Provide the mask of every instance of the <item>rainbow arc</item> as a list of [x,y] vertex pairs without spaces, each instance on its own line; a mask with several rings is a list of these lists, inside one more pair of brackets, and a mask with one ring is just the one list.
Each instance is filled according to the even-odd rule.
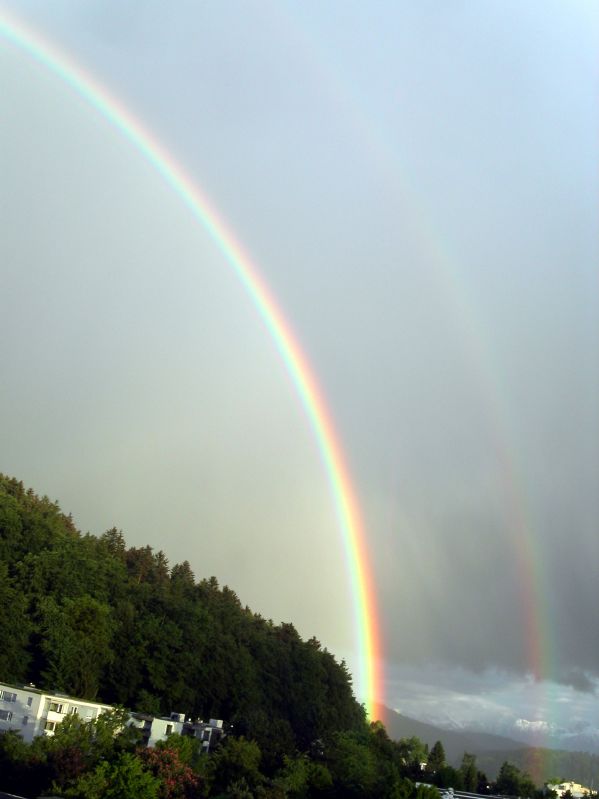
[[359,656],[359,669],[356,691],[363,700],[369,717],[374,718],[374,702],[382,697],[380,642],[374,585],[367,548],[367,542],[356,494],[331,415],[313,370],[280,306],[276,301],[257,268],[208,198],[170,154],[136,118],[131,112],[68,56],[20,21],[0,9],[0,35],[59,78],[125,136],[132,145],[160,174],[205,229],[245,288],[279,353],[296,390],[312,428],[331,488],[344,543],[345,555],[353,598],[353,610]]

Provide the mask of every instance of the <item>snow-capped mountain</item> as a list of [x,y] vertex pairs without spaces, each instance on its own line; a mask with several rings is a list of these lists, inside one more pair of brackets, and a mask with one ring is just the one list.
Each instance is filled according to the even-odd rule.
[[543,747],[573,751],[583,751],[599,755],[599,729],[587,723],[574,721],[568,726],[560,725],[540,719],[530,720],[522,718],[510,719],[496,719],[492,721],[473,721],[453,719],[443,713],[440,717],[434,719],[430,717],[422,720],[446,730],[477,733],[488,733],[507,737],[530,746]]

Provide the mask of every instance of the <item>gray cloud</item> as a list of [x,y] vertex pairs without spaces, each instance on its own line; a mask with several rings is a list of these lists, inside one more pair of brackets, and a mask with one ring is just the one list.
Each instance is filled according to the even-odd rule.
[[579,669],[572,669],[565,673],[558,675],[557,680],[567,685],[569,685],[579,692],[596,694],[597,688],[597,678],[593,679],[586,673]]
[[[329,402],[364,509],[389,672],[400,664],[435,664],[483,695],[488,674],[521,676],[540,664],[543,676],[589,694],[599,673],[599,641],[595,608],[599,505],[599,303],[597,265],[596,12],[582,7],[540,13],[516,3],[467,9],[380,3],[380,13],[333,4],[320,10],[241,4],[185,5],[179,15],[157,2],[137,18],[119,4],[86,7],[58,1],[51,10],[15,0],[11,4],[109,84],[166,144],[211,198],[257,261],[304,346]],[[357,663],[350,586],[331,495],[307,421],[264,327],[218,250],[171,192],[125,141],[47,72],[10,47],[2,54],[5,106],[12,109],[2,133],[2,278],[0,344],[3,363],[1,468],[56,498],[89,530],[121,525],[131,541],[165,548],[172,561],[190,559],[197,574],[216,574],[265,615],[289,620]]]

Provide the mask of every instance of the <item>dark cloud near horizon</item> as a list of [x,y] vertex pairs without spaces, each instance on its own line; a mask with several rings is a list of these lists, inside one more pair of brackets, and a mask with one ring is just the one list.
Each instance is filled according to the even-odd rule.
[[[356,6],[270,11],[258,5],[186,6],[177,16],[157,2],[137,18],[130,5],[54,3],[52,13],[16,0],[10,6],[22,11],[125,98],[207,191],[262,268],[323,384],[364,508],[388,660],[392,664],[438,664],[469,682],[490,671],[524,675],[530,670],[531,635],[539,634],[543,674],[589,694],[599,673],[599,629],[596,617],[599,499],[599,320],[596,143],[597,14],[585,8],[540,10],[513,2],[485,9],[382,3],[378,17]],[[356,663],[348,582],[331,498],[313,440],[287,376],[250,303],[212,245],[148,167],[64,87],[12,50],[4,55],[11,117],[2,135],[4,203],[2,352],[5,378],[0,410],[12,425],[3,431],[1,469],[54,496],[94,533],[117,523],[133,542],[165,547],[172,561],[190,559],[197,574],[215,573],[266,616],[290,619]]]
[[[592,680],[587,673],[584,672],[580,669],[572,669],[568,671],[557,675],[557,681],[563,684],[568,685],[580,692],[584,693],[597,694],[597,682]],[[597,674],[596,669],[593,669],[594,673]]]

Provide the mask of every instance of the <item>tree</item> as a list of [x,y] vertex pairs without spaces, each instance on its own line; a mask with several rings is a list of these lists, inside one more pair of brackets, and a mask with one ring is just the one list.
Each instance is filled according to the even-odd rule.
[[126,546],[125,539],[123,533],[115,527],[113,527],[100,536],[99,540],[100,544],[106,548],[112,555],[123,561],[125,560]]
[[21,591],[15,590],[13,580],[9,578],[7,566],[4,562],[0,561],[0,628],[9,634],[4,635],[0,652],[0,674],[3,680],[12,681],[19,681],[24,679],[30,657],[27,652],[26,648],[31,630],[31,624],[26,611],[26,601]]
[[191,588],[195,587],[195,576],[188,561],[186,560],[179,564],[175,564],[171,570],[170,577],[172,582],[187,586]]
[[47,665],[43,675],[46,682],[82,698],[95,698],[99,689],[104,670],[113,657],[110,645],[112,633],[111,608],[89,596],[81,596],[73,599],[66,598],[61,606],[54,598],[49,597],[42,602],[41,609],[43,615],[42,628],[44,635],[42,647],[47,659]]
[[475,755],[464,752],[459,771],[461,776],[463,790],[470,792],[476,792],[478,787],[478,774],[476,766],[476,759]]
[[487,775],[481,771],[477,771],[477,785],[476,792],[480,794],[489,794],[489,781]]
[[428,757],[428,746],[415,736],[407,738],[403,738],[394,743],[397,752],[404,776],[414,780],[419,780],[421,776],[421,763],[427,763]]
[[411,794],[410,799],[439,799],[439,791],[435,788],[428,785],[420,784],[415,790],[413,794]]
[[77,778],[93,769],[102,761],[111,761],[125,749],[132,749],[137,740],[137,730],[126,725],[129,717],[128,712],[121,708],[117,708],[89,721],[82,720],[77,714],[68,714],[57,727],[52,737],[40,736],[36,737],[30,747],[30,758],[47,764],[48,780],[54,780],[57,787],[62,788],[73,783]]
[[50,783],[48,767],[43,757],[32,756],[31,748],[16,731],[10,730],[0,735],[0,767],[1,785],[3,790],[18,793],[19,795],[38,796]]
[[190,767],[181,760],[179,753],[180,747],[169,747],[168,742],[164,742],[160,747],[147,748],[141,751],[140,758],[147,769],[160,780],[159,799],[186,799],[196,796],[200,786],[200,780]]
[[73,787],[65,791],[63,795],[69,799],[142,799],[158,799],[160,784],[159,780],[143,769],[143,765],[139,758],[130,753],[124,753],[113,763],[103,762],[92,772],[80,777]]
[[446,759],[444,748],[441,741],[437,741],[434,745],[429,754],[427,764],[426,770],[431,773],[435,773],[445,765]]
[[380,727],[375,724],[372,729],[365,726],[359,731],[343,731],[335,734],[325,750],[325,762],[332,775],[334,787],[333,795],[347,797],[379,799],[391,799],[404,793],[404,784],[399,772],[399,765],[394,762],[394,752],[385,748],[385,741],[380,734]]
[[452,787],[456,790],[463,790],[461,771],[455,769],[446,763],[442,766],[431,776],[431,780],[439,787],[446,788]]
[[285,756],[283,768],[279,771],[274,781],[274,785],[282,790],[286,798],[293,799],[307,799],[329,790],[333,783],[330,771],[325,765],[311,760],[305,755],[294,757]]
[[238,738],[227,738],[212,756],[207,769],[207,777],[211,787],[212,793],[216,795],[229,790],[231,786],[244,782],[251,791],[265,782],[259,768],[261,757],[261,752],[256,742],[247,740],[242,736]]
[[495,792],[512,796],[521,796],[532,797],[535,793],[535,787],[529,775],[520,771],[515,765],[505,761],[502,765],[495,784]]
[[[126,549],[122,533],[115,527],[98,538],[90,534],[82,536],[53,501],[38,497],[16,480],[0,475],[0,621],[11,633],[0,656],[0,677],[89,698],[100,695],[106,703],[117,703],[159,714],[174,709],[192,716],[222,718],[234,724],[238,733],[255,740],[261,752],[260,769],[269,778],[282,766],[284,757],[310,751],[316,742],[328,743],[337,732],[363,732],[366,714],[353,695],[351,677],[346,667],[315,640],[304,642],[291,624],[274,624],[243,606],[232,589],[221,587],[215,578],[197,581],[186,561],[170,569],[166,556],[147,547]],[[389,742],[382,736],[361,742],[380,762],[388,762]],[[55,757],[64,759],[64,772],[77,773],[76,753],[66,749]]]
[[7,560],[11,554],[15,552],[20,556],[23,544],[23,525],[21,517],[19,503],[16,498],[4,492],[2,482],[0,482],[0,560]]

